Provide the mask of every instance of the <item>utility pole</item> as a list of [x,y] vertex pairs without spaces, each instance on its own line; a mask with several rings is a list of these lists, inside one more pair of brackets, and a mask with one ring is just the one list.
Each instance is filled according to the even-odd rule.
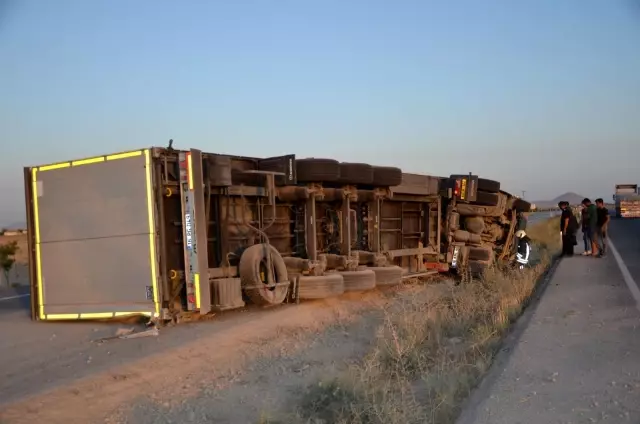
[[526,191],[524,190],[522,190],[522,199],[524,200],[525,199],[525,195]]

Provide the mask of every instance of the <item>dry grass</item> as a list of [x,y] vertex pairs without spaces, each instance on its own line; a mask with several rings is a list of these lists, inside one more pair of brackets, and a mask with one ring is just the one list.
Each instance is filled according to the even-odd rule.
[[529,232],[539,253],[532,267],[523,271],[492,268],[479,280],[466,276],[458,285],[450,282],[433,285],[414,286],[383,309],[383,319],[374,348],[366,358],[339,377],[313,385],[304,396],[297,414],[305,423],[367,424],[453,423],[460,412],[461,405],[489,367],[509,325],[518,317],[559,248],[556,219],[533,225]]

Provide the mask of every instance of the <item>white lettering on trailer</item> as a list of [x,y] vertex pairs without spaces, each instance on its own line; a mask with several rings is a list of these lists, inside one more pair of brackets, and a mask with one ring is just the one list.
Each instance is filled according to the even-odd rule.
[[293,181],[293,161],[290,157],[289,162],[289,175],[288,177],[289,181]]
[[192,248],[192,233],[191,216],[188,212],[186,215],[185,213],[185,221],[186,239],[186,243],[187,249],[191,250]]
[[459,253],[460,248],[459,246],[455,246],[452,261],[452,268],[456,268],[457,266],[457,261]]

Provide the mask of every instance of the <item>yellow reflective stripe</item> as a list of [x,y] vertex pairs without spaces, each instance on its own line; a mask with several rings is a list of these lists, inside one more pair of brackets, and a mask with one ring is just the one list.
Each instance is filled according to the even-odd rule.
[[188,180],[189,190],[193,190],[193,179],[192,164],[191,155],[190,152],[187,156],[188,177]]
[[74,319],[78,319],[79,315],[80,314],[47,314],[46,317],[47,320],[57,320]]
[[32,168],[32,192],[33,208],[35,240],[35,252],[36,256],[35,260],[36,272],[36,279],[38,298],[38,316],[40,319],[44,319],[44,307],[43,294],[41,254],[40,239],[39,214],[38,203],[38,197],[37,176],[38,168]]
[[108,161],[140,156],[142,155],[142,150],[135,151],[122,153],[109,155],[77,160],[72,161],[41,166],[37,168],[40,172],[58,169],[67,168],[71,166],[75,166],[84,165],[103,162],[106,160]]
[[68,161],[63,163],[54,164],[42,166],[41,165],[38,169],[40,172],[45,171],[70,167],[71,165]]
[[114,315],[116,317],[126,316],[137,315],[152,316],[152,312],[148,312],[144,311],[146,312],[115,312]]
[[201,297],[200,290],[200,281],[199,274],[194,272],[195,295],[196,304],[196,308],[200,309],[200,295]]
[[145,157],[146,180],[147,200],[149,231],[149,254],[153,292],[153,299],[155,306],[155,312],[159,315],[160,310],[158,298],[158,292],[156,270],[155,239],[155,232],[153,208],[153,197],[151,171],[150,154],[149,148],[144,151]]
[[123,159],[132,157],[136,157],[142,155],[142,151],[138,150],[138,151],[129,152],[117,154],[110,155],[106,156],[106,160],[112,160]]
[[57,314],[48,314],[44,315],[41,319],[52,320],[66,320],[89,319],[101,319],[118,317],[138,315],[146,316],[150,317],[154,314],[152,312],[145,311],[141,312],[115,312],[93,313],[89,313]]
[[80,315],[80,319],[93,319],[106,318],[110,318],[114,316],[114,312],[109,312],[107,313],[81,313]]
[[105,158],[103,157],[94,157],[96,158],[91,158],[80,160],[70,162],[72,166],[76,166],[89,164],[101,162],[104,162]]

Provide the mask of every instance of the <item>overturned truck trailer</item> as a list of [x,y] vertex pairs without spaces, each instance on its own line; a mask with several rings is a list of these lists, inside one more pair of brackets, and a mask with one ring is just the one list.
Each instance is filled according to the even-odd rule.
[[293,300],[316,299],[400,283],[403,277],[468,268],[477,273],[495,260],[511,258],[517,212],[527,212],[531,205],[501,190],[498,182],[467,174],[445,178],[403,173],[399,168],[340,162],[330,159],[296,159],[295,154],[264,159],[160,148],[151,148],[24,169],[29,237],[32,315],[37,320],[100,319],[142,314],[159,321],[174,320],[184,313],[220,311],[243,307],[247,303],[271,305]]

